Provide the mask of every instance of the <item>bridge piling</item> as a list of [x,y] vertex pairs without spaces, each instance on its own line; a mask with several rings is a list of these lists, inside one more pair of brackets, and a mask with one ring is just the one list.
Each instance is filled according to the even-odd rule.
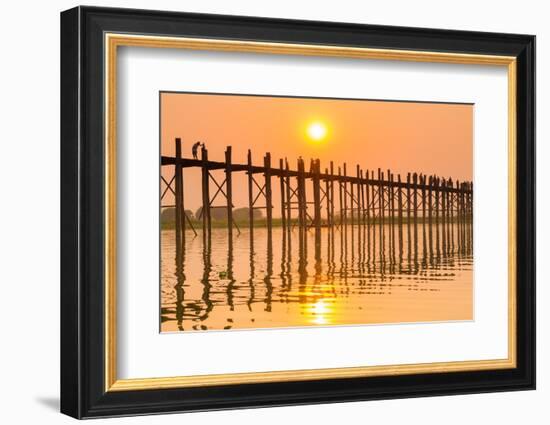
[[[185,243],[185,221],[183,216],[184,212],[183,185],[182,172],[182,168],[180,164],[176,164],[175,167],[175,222],[176,244],[176,249],[177,253],[182,250]],[[181,158],[182,145],[180,137],[175,139],[175,150],[176,158]]]
[[269,152],[264,155],[264,163],[265,193],[267,229],[268,247],[272,247],[272,222],[273,224],[272,215],[273,206],[272,203],[272,197],[271,174],[271,155]]
[[385,223],[386,219],[385,204],[385,200],[386,194],[385,196],[386,188],[382,183],[384,180],[384,172],[379,169],[379,197],[380,219],[380,248],[384,256],[385,247]]
[[[326,177],[324,181],[324,193],[326,220],[326,226],[329,230],[330,232],[331,226],[331,221],[330,208],[331,204],[330,189],[330,178]],[[329,176],[329,171],[327,167],[325,169],[325,176]]]
[[315,238],[315,256],[316,260],[320,261],[321,239],[321,198],[320,175],[320,160],[313,161],[312,177],[313,185],[314,209],[314,216]]
[[392,172],[388,169],[389,179],[389,199],[390,221],[390,236],[391,254],[394,260],[395,256],[395,207],[394,184],[394,176]]
[[250,242],[251,250],[252,252],[253,242],[254,218],[254,209],[253,186],[252,158],[251,150],[249,148],[247,155],[247,162],[248,200],[249,212],[248,210],[249,216],[249,226]]
[[399,187],[398,192],[398,238],[400,249],[400,253],[402,249],[403,239],[403,190],[401,184],[402,183],[400,174],[399,173],[397,178]]
[[407,214],[407,238],[408,252],[411,252],[411,211],[412,202],[411,191],[411,173],[408,173],[407,176],[406,188]]
[[417,227],[418,219],[418,174],[414,172],[413,177],[413,211],[414,233],[414,245],[417,246],[418,240],[418,225]]
[[446,252],[447,241],[446,226],[447,219],[446,215],[447,211],[447,184],[446,179],[442,179],[441,182],[441,212],[442,224],[441,222],[442,234],[442,247],[444,252]]
[[291,242],[292,222],[292,199],[290,178],[289,171],[289,164],[287,159],[285,157],[285,170],[284,174],[285,188],[286,206],[287,228],[289,248],[290,249]]
[[338,178],[339,198],[339,207],[340,211],[339,216],[339,224],[340,230],[342,233],[343,229],[343,191],[341,179],[341,168],[339,165],[338,170]]
[[345,162],[343,165],[343,188],[344,204],[343,208],[344,226],[344,237],[346,248],[347,246],[347,238],[348,216],[348,207],[347,202],[348,198],[347,191],[347,165]]
[[284,159],[280,158],[279,163],[279,167],[280,173],[279,177],[280,183],[280,194],[281,222],[283,234],[286,235],[286,225],[287,227],[286,218],[285,197],[286,193],[285,188],[285,178],[283,160]]
[[369,179],[369,170],[366,170],[365,173],[366,177],[365,188],[365,207],[366,221],[366,225],[370,232],[370,230],[370,199],[370,186],[368,181]]
[[202,163],[201,167],[202,177],[202,204],[203,204],[201,213],[203,221],[203,241],[206,242],[206,235],[211,235],[211,223],[210,206],[209,183],[210,178],[209,174],[208,163],[208,152],[206,148],[202,146],[201,151],[201,159]]
[[329,180],[330,184],[330,226],[332,234],[333,235],[335,223],[334,216],[335,207],[334,206],[334,165],[333,161],[330,161],[330,176]]
[[233,203],[232,180],[232,148],[233,147],[229,146],[226,148],[225,155],[226,166],[225,171],[226,175],[225,179],[226,191],[226,197],[227,219],[228,241],[230,247],[234,246],[233,245]]

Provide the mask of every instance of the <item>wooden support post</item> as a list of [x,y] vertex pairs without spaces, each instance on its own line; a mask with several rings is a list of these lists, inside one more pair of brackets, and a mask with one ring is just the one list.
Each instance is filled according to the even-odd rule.
[[394,189],[393,174],[389,168],[387,172],[388,185],[387,183],[388,191],[388,206],[389,216],[390,230],[390,234],[392,234],[392,239],[393,237],[394,214]]
[[473,192],[473,184],[469,182],[469,192],[468,196],[469,200],[469,216],[470,230],[470,234],[469,238],[470,244],[473,239],[473,201],[474,197]]
[[176,244],[176,254],[178,262],[181,260],[183,252],[183,246],[185,242],[185,223],[184,214],[185,216],[183,201],[183,188],[182,169],[180,161],[182,150],[181,139],[176,137],[175,142],[176,161],[175,170],[175,222]]
[[347,175],[347,166],[345,162],[343,165],[343,188],[344,202],[343,213],[344,219],[343,217],[344,223],[344,237],[346,245],[346,250],[347,248],[347,197],[348,199],[347,190],[347,181],[346,183]]
[[446,229],[445,227],[447,242],[447,253],[449,253],[451,245],[450,221],[450,217],[451,201],[452,201],[451,194],[452,185],[450,185],[450,180],[446,180],[446,212],[445,210],[446,216]]
[[227,218],[228,240],[230,249],[232,249],[233,237],[233,211],[232,188],[232,147],[228,145],[225,152],[226,168],[226,184]]
[[[375,199],[377,185],[374,183],[375,179],[374,169],[371,173],[371,178],[372,182],[371,185],[371,189],[372,197],[371,195],[372,215],[372,220],[374,226],[376,223],[376,214],[377,210],[376,201],[376,197]],[[373,232],[374,234],[374,230],[373,228]]]
[[360,230],[362,228],[360,227],[363,223],[363,204],[361,200],[361,170],[357,164],[357,186],[356,195],[357,203],[356,201],[357,209],[357,224],[359,227]]
[[444,212],[445,218],[445,224],[444,228],[446,239],[447,244],[446,245],[446,253],[448,253],[450,244],[449,223],[449,209],[450,205],[449,192],[449,184],[448,180],[444,179],[445,183],[445,208]]
[[461,253],[462,245],[462,226],[461,217],[462,213],[461,192],[461,184],[457,179],[456,186],[456,215],[457,237],[457,252]]
[[432,218],[432,210],[433,206],[432,197],[433,177],[434,176],[429,176],[428,183],[428,223],[430,228],[430,232],[431,232]]
[[330,161],[330,201],[331,199],[330,206],[330,225],[331,231],[333,230],[334,226],[334,175],[334,166],[333,161]]
[[280,192],[280,198],[281,218],[282,230],[283,234],[286,234],[286,230],[287,222],[286,218],[285,197],[286,193],[285,192],[285,185],[284,166],[282,157],[279,161],[279,170]]
[[453,240],[452,231],[452,193],[453,185],[451,179],[446,179],[446,188],[447,192],[446,197],[446,227],[447,247],[447,251],[448,255],[451,252]]
[[454,223],[453,212],[454,204],[453,200],[454,196],[452,190],[454,186],[452,179],[450,178],[448,182],[449,191],[448,212],[449,210],[448,221],[449,234],[450,242],[450,246],[451,252],[454,251]]
[[440,200],[440,189],[439,185],[440,181],[439,178],[434,176],[434,180],[435,202],[435,211],[436,245],[436,250],[439,255],[440,245],[439,239],[440,241],[439,233],[440,225],[439,227],[440,218],[439,220]]
[[298,196],[298,216],[299,222],[300,238],[304,237],[303,236],[303,232],[305,227],[304,200],[304,166],[303,160],[299,159],[298,162],[297,192]]
[[394,176],[390,169],[387,170],[388,182],[388,208],[390,216],[390,221],[393,225],[394,205],[395,207],[394,202],[392,207],[392,203],[394,198]]
[[370,226],[370,195],[369,174],[369,170],[366,170],[365,191],[365,206],[366,212],[365,210],[366,216],[366,222],[367,226]]
[[422,175],[420,176],[421,190],[421,194],[422,214],[422,221],[424,228],[426,225],[426,176]]
[[353,236],[355,220],[355,216],[354,207],[356,207],[355,197],[354,190],[354,186],[353,182],[350,182],[350,191],[349,189],[350,195],[350,206],[351,210],[350,213],[351,224],[352,236],[352,245],[353,243]]
[[320,260],[321,240],[321,200],[320,177],[320,161],[317,159],[313,164],[313,185],[314,207],[314,216],[315,238],[315,257],[318,262]]
[[290,235],[292,228],[292,204],[291,187],[289,169],[289,165],[287,160],[285,157],[285,182],[286,200],[286,204],[287,230],[288,234],[289,250],[291,242]]
[[411,252],[411,206],[412,202],[411,193],[411,175],[409,172],[407,175],[407,181],[406,185],[407,195],[406,194],[407,200],[407,238],[408,256],[410,260]]
[[363,216],[364,232],[366,232],[366,240],[363,241],[366,246],[367,254],[367,265],[370,259],[370,219],[369,221],[370,212],[369,197],[370,199],[368,180],[369,182],[369,170],[366,170],[363,176],[363,171],[361,171],[361,178],[363,182],[362,187],[363,210],[362,211]]
[[464,224],[464,232],[465,250],[468,250],[468,244],[469,240],[468,239],[469,223],[468,221],[469,215],[468,192],[468,183],[464,183],[463,186],[463,196],[464,202],[463,200],[464,208],[464,218],[463,216]]
[[462,212],[460,183],[457,179],[456,184],[456,215],[457,239],[457,252],[461,252],[462,241],[462,237],[461,230],[462,232],[461,214]]
[[307,183],[305,173],[305,164],[302,159],[301,178],[301,199],[303,223],[302,232],[303,245],[304,265],[307,263],[307,242],[308,220],[308,214],[307,191]]
[[403,232],[403,201],[402,196],[401,177],[399,173],[397,178],[398,182],[398,234],[398,238],[400,257],[401,261],[402,254]]
[[392,172],[388,169],[389,184],[388,189],[389,187],[389,198],[388,203],[389,201],[390,219],[390,231],[391,251],[391,256],[394,263],[395,257],[395,211],[394,180],[394,176]]
[[400,174],[399,173],[397,177],[398,189],[397,193],[398,211],[398,225],[400,229],[402,228],[403,220],[403,212],[402,191],[402,183]]
[[343,207],[343,188],[341,178],[341,167],[338,167],[338,178],[339,198],[339,207],[340,211],[339,216],[339,223],[340,231],[343,232],[343,214],[344,216]]
[[[355,201],[354,184],[351,180],[349,184],[349,188],[350,210],[350,218],[351,226],[350,224],[351,236],[351,253],[352,261],[354,260],[355,246],[356,246],[355,239],[355,210],[354,212],[355,205]],[[348,194],[346,191],[346,195]]]
[[426,198],[426,175],[420,175],[421,193],[422,217],[422,258],[426,260],[426,203],[427,199]]
[[474,197],[473,192],[473,184],[469,182],[468,205],[469,211],[468,218],[470,227],[468,228],[470,229],[469,234],[469,238],[470,244],[473,239],[473,201]]
[[203,226],[203,239],[206,240],[207,235],[210,240],[211,230],[211,223],[210,202],[209,185],[210,173],[208,167],[208,152],[204,145],[201,149],[201,157],[202,163],[201,167],[202,171],[202,198],[203,206],[202,210]]
[[366,196],[366,177],[365,179],[363,170],[361,170],[360,174],[361,184],[360,182],[361,192],[361,211],[362,225],[366,227],[366,207],[367,203]]
[[441,183],[441,209],[442,227],[441,225],[442,231],[442,252],[446,253],[447,244],[446,231],[446,212],[447,208],[446,197],[446,180],[442,178]]
[[380,224],[379,228],[380,244],[380,255],[382,271],[384,271],[385,267],[385,202],[384,173],[378,168],[379,176],[379,208]]
[[433,203],[432,191],[433,187],[433,176],[429,176],[428,197],[428,237],[429,243],[430,257],[431,257],[433,253],[432,246],[432,232],[433,234],[432,225]]
[[469,193],[469,184],[465,183],[463,190],[464,190],[464,203],[465,205],[464,210],[465,231],[466,249],[470,248],[469,247],[468,245],[469,241],[469,230],[472,223],[470,220],[471,216],[471,206],[469,200],[470,200]]
[[457,187],[458,205],[457,219],[458,227],[458,232],[459,236],[458,247],[460,253],[463,253],[463,242],[464,244],[463,231],[464,227],[463,218],[464,207],[463,202],[463,190],[462,192],[463,183],[457,183]]
[[248,197],[249,219],[250,245],[253,246],[253,240],[254,218],[254,207],[253,184],[252,161],[252,156],[249,148],[247,155],[247,163],[248,169],[247,173],[248,177]]
[[359,181],[358,185],[359,193],[359,200],[360,204],[359,211],[359,221],[361,225],[361,231],[360,235],[362,239],[362,245],[360,249],[361,264],[364,268],[365,258],[366,231],[365,204],[365,182],[364,177],[363,170],[359,170]]
[[[360,262],[361,254],[361,223],[359,213],[359,184],[355,183],[352,181],[350,182],[351,194],[351,211],[352,215],[351,236],[351,251],[353,255],[356,244],[357,246],[357,256]],[[359,180],[359,165],[356,165],[355,170],[356,175]],[[355,241],[355,227],[357,227],[357,243]]]
[[348,222],[348,197],[347,176],[347,165],[345,162],[343,165],[343,188],[344,196],[344,225],[347,226]]
[[384,173],[378,168],[379,192],[379,206],[380,228],[380,248],[382,253],[385,248],[384,236],[385,232],[384,228],[385,216],[385,201],[384,178]]
[[325,168],[325,176],[327,176],[325,179],[325,203],[326,217],[326,223],[328,229],[329,227],[329,230],[331,226],[330,207],[331,203],[330,192],[330,180],[328,177],[329,173],[328,168]]
[[[377,187],[379,187],[375,182],[375,174],[373,169],[371,175],[371,192],[372,196],[371,197],[372,213],[373,233],[372,237],[373,251],[373,264],[374,264],[376,249],[376,218],[377,212],[376,199],[376,195]],[[377,226],[380,233],[381,226]]]
[[264,155],[264,162],[265,194],[266,210],[267,230],[268,248],[272,247],[272,211],[273,207],[272,202],[272,194],[271,177],[272,173],[271,166],[271,155],[269,152]]
[[418,222],[418,177],[417,173],[413,173],[413,183],[414,187],[413,192],[413,204],[414,226],[414,241],[415,259],[417,254],[418,232],[417,224]]
[[304,162],[302,162],[302,193],[301,191],[302,199],[302,211],[304,226],[304,243],[307,237],[306,231],[309,229],[308,216],[308,209],[307,184],[306,171]]

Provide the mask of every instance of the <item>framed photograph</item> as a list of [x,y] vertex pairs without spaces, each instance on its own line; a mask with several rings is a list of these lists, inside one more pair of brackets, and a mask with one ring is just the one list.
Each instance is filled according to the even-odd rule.
[[61,193],[62,197],[61,358],[61,412],[79,418],[531,389],[535,388],[535,240],[534,103],[535,36],[86,7],[78,7],[61,13]]

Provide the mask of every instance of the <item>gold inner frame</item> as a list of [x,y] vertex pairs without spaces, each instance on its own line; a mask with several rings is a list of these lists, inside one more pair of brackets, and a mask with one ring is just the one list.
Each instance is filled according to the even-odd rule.
[[[504,56],[348,47],[192,38],[185,38],[105,33],[105,141],[105,308],[105,391],[122,391],[255,383],[316,380],[325,379],[450,372],[507,369],[516,367],[516,83],[516,57]],[[116,148],[117,50],[122,46],[242,52],[387,60],[502,66],[507,67],[508,77],[508,357],[504,359],[354,367],[224,374],[133,379],[118,379],[116,371],[117,354],[116,295]]]

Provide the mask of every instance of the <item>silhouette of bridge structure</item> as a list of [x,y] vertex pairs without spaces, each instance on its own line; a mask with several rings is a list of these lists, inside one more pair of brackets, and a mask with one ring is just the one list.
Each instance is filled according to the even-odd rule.
[[[241,172],[247,174],[248,210],[248,221],[251,250],[254,242],[254,231],[257,226],[254,210],[260,209],[265,212],[264,224],[267,230],[268,253],[272,246],[273,213],[277,207],[280,217],[276,224],[282,226],[283,234],[290,243],[293,230],[298,229],[298,242],[301,248],[306,241],[306,232],[314,229],[316,257],[321,251],[321,228],[327,228],[329,232],[340,231],[347,237],[348,231],[353,239],[355,230],[359,235],[362,228],[380,227],[381,236],[387,230],[393,241],[396,231],[402,243],[403,232],[407,232],[409,242],[417,242],[419,225],[428,230],[430,241],[434,224],[445,244],[446,238],[455,237],[450,225],[458,227],[457,238],[471,240],[473,208],[473,184],[439,176],[410,173],[403,177],[388,170],[364,170],[358,164],[353,171],[344,163],[337,166],[331,161],[323,168],[319,159],[310,159],[308,167],[302,158],[297,158],[294,169],[286,158],[278,160],[278,166],[273,165],[270,152],[263,155],[263,165],[253,165],[250,149],[245,163],[234,163],[231,146],[226,146],[224,162],[209,160],[207,149],[203,146],[200,152],[200,158],[183,158],[182,153],[182,143],[180,138],[175,138],[175,156],[161,156],[161,167],[172,167],[171,179],[162,176],[170,173],[161,173],[161,207],[175,207],[175,219],[176,253],[184,249],[187,228],[197,235],[197,230],[185,211],[184,170],[191,168],[201,169],[201,184],[202,206],[200,216],[204,245],[209,244],[212,231],[212,209],[223,207],[226,211],[228,242],[231,247],[234,233],[241,231],[233,217],[233,174]],[[168,193],[173,193],[176,205],[166,205],[162,203]],[[214,169],[225,171],[223,180],[213,174]],[[273,205],[274,190],[278,191],[279,206]],[[215,205],[219,198],[223,205]]]

